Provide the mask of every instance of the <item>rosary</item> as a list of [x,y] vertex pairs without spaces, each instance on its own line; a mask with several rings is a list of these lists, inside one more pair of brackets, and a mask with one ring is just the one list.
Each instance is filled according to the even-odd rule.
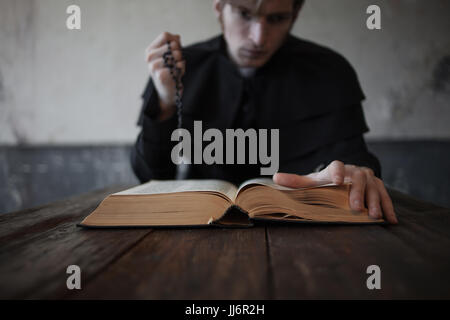
[[174,58],[170,44],[169,40],[167,43],[168,49],[163,55],[164,62],[164,66],[170,70],[170,73],[175,83],[175,91],[176,89],[175,98],[175,103],[177,111],[178,123],[179,130],[182,126],[182,111],[181,88],[181,81],[180,77],[181,73],[181,69],[176,66],[175,58]]
[[[180,77],[181,73],[181,69],[176,66],[176,62],[171,49],[170,43],[171,42],[167,41],[168,49],[163,55],[164,62],[164,66],[170,70],[170,73],[175,83],[175,103],[177,111],[178,123],[178,129],[182,129],[182,110],[181,87],[181,81]],[[176,180],[182,180],[187,178],[189,173],[189,166],[187,163],[183,163],[177,166],[177,175]]]

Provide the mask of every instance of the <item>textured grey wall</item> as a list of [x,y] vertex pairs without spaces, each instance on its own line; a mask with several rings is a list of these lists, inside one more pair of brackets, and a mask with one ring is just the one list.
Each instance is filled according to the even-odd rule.
[[[164,30],[181,33],[185,45],[218,34],[219,28],[212,11],[212,0],[134,0],[128,1],[114,0],[78,1],[58,0],[0,0],[0,145],[81,144],[126,143],[133,141],[137,133],[135,123],[140,105],[140,95],[146,80],[147,72],[143,57],[143,50],[155,36]],[[411,0],[381,1],[354,0],[308,0],[292,33],[334,48],[348,58],[357,71],[367,98],[365,109],[371,132],[368,138],[450,138],[450,84],[450,36],[450,0],[417,1]],[[67,6],[74,3],[80,5],[82,12],[82,31],[68,31],[65,25]],[[382,11],[382,30],[372,32],[365,27],[368,4],[378,4]]]

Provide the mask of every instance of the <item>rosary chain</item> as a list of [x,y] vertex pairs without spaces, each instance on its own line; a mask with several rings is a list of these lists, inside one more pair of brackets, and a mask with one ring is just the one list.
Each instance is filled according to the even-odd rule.
[[176,66],[176,62],[172,52],[170,42],[167,41],[168,49],[163,55],[164,62],[164,66],[170,70],[170,73],[175,84],[175,103],[177,111],[178,123],[178,128],[182,128],[182,103],[181,90],[182,86],[180,77],[181,73],[181,69]]

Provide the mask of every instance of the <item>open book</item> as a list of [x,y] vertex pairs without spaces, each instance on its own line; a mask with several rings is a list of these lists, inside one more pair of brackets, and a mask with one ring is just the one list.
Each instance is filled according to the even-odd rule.
[[87,217],[79,225],[85,227],[141,227],[202,226],[212,225],[223,226],[252,226],[254,220],[268,220],[298,222],[357,223],[381,223],[383,219],[376,220],[369,217],[367,210],[361,211],[352,211],[349,206],[349,198],[350,184],[344,184],[339,186],[331,184],[322,186],[298,189],[287,188],[277,185],[267,178],[248,180],[238,187],[228,182],[219,180],[202,180],[160,181],[154,180],[136,187],[110,195]]

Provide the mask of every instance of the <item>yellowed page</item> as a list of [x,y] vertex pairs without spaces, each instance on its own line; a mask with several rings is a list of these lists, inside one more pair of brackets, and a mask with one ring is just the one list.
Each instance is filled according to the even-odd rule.
[[114,195],[132,195],[155,194],[162,194],[186,192],[216,192],[224,195],[234,202],[237,191],[236,186],[229,182],[221,180],[206,179],[202,180],[151,180],[150,182],[113,194]]
[[331,183],[312,187],[302,188],[293,188],[277,185],[279,184],[274,183],[272,179],[270,178],[257,178],[249,180],[248,180],[244,182],[240,185],[238,189],[237,194],[243,189],[249,186],[254,185],[261,185],[268,186],[275,189],[280,190],[297,190],[306,189],[317,188],[333,186],[338,186],[335,184]]

